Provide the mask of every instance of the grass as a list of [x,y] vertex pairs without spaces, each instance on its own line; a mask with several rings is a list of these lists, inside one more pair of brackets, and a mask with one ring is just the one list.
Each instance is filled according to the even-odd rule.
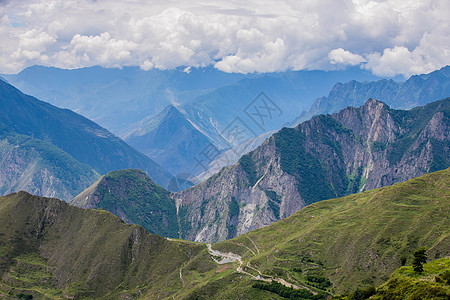
[[[376,294],[370,299],[444,299],[448,299],[450,295],[450,282],[448,281],[439,280],[445,272],[450,273],[450,258],[441,258],[424,264],[424,272],[420,274],[415,273],[412,266],[408,266],[402,267],[395,271],[389,280],[378,288],[377,287]],[[446,278],[450,277],[448,274]]]
[[[280,295],[270,291],[252,288],[255,281],[248,276],[237,272],[238,262],[221,265],[214,263],[204,244],[178,240],[169,240],[149,233],[139,226],[126,224],[109,212],[102,210],[85,210],[70,206],[58,200],[39,198],[23,192],[0,198],[0,232],[3,255],[0,259],[0,293],[8,295],[30,294],[37,298],[57,298],[63,295],[78,298],[129,298],[222,299],[282,299]],[[448,256],[450,203],[449,198],[450,168],[389,187],[312,204],[286,219],[227,241],[213,245],[214,249],[240,254],[244,261],[244,269],[255,275],[260,273],[285,280],[315,292],[325,292],[333,295],[353,291],[359,287],[379,285],[389,280],[389,275],[401,265],[402,258],[406,257],[406,265],[410,264],[413,251],[422,246],[427,248],[429,257]],[[437,261],[425,266],[426,274],[416,278],[409,267],[403,267],[390,279],[400,276],[402,281],[395,281],[402,286],[409,286],[409,280],[416,282],[432,281],[439,276],[442,268],[448,268],[448,261]],[[395,288],[394,281],[382,285],[388,290]]]
[[[449,190],[449,169],[447,169],[392,186],[335,199],[314,203],[288,218],[261,229],[255,230],[232,240],[216,244],[214,248],[241,254],[245,260],[258,267],[265,274],[276,274],[286,279],[290,277],[296,279],[301,284],[309,285],[304,278],[295,274],[293,268],[302,268],[304,275],[313,274],[328,277],[333,284],[334,291],[338,293],[353,290],[359,286],[380,284],[388,279],[389,274],[399,267],[402,256],[409,255],[420,246],[428,247],[430,257],[439,252],[443,255],[448,255],[449,231],[450,226],[448,216],[450,211]],[[246,243],[249,238],[258,242],[261,252],[256,255],[238,243]]]

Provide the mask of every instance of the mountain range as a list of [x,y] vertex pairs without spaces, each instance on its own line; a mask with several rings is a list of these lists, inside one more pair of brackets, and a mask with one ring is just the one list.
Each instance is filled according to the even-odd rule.
[[[143,71],[136,68],[108,69],[96,67],[73,70],[65,70],[35,66],[14,75],[3,75],[8,81],[25,92],[58,106],[71,109],[97,122],[119,136],[177,176],[193,178],[208,169],[207,165],[215,159],[202,160],[202,151],[211,146],[217,148],[217,154],[271,131],[280,129],[283,124],[291,121],[303,110],[310,106],[313,100],[324,95],[337,81],[360,80],[374,80],[380,78],[358,68],[338,71],[292,71],[264,74],[232,74],[224,73],[213,68],[201,68]],[[185,133],[196,141],[190,141],[173,131],[173,123],[180,125]],[[238,126],[240,138],[231,133],[233,126]],[[193,159],[201,161],[201,167],[192,165]]]
[[[22,169],[17,169],[15,173],[2,174],[1,182],[8,182],[31,192],[42,191],[38,195],[51,196],[58,196],[65,200],[69,200],[92,183],[100,174],[104,174],[112,170],[128,168],[138,168],[144,170],[157,182],[167,187],[172,175],[148,157],[131,147],[123,141],[95,123],[78,114],[66,109],[61,109],[30,96],[24,94],[4,81],[0,80],[0,124],[2,131],[2,159],[3,170],[10,169],[16,164],[20,164]],[[52,160],[49,167],[43,169],[37,168],[35,163],[37,155],[42,156]],[[54,190],[48,190],[48,182],[55,181]],[[65,182],[62,191],[57,187],[61,182]],[[33,171],[42,172],[42,176],[34,176]],[[51,168],[55,168],[62,172],[53,172]],[[24,182],[31,183],[29,190]],[[16,156],[12,160],[9,153]],[[34,150],[32,154],[29,149]]]
[[404,82],[397,82],[393,80],[384,79],[377,81],[360,82],[352,80],[346,83],[338,83],[332,88],[327,97],[318,98],[311,107],[310,109],[301,113],[292,124],[295,126],[315,115],[322,114],[329,114],[334,113],[348,106],[360,106],[369,98],[380,99],[392,108],[401,109],[410,109],[417,106],[422,106],[434,101],[448,97],[450,94],[450,66],[446,66],[428,74],[414,75]]
[[369,100],[360,108],[349,107],[333,115],[320,115],[293,128],[284,128],[272,136],[252,152],[244,156],[233,166],[225,168],[205,181],[193,187],[173,195],[184,223],[181,237],[185,239],[207,242],[221,241],[267,225],[290,215],[307,205],[318,201],[346,195],[388,185],[450,166],[449,139],[449,98],[407,111],[392,110],[386,105],[375,100]]
[[[329,296],[352,291],[359,287],[379,285],[389,279],[389,275],[398,268],[412,262],[412,252],[421,246],[426,247],[428,256],[438,259],[449,255],[449,168],[383,188],[312,204],[288,218],[228,241],[210,245],[163,238],[149,233],[139,226],[126,224],[105,210],[79,209],[56,199],[36,197],[23,192],[0,197],[0,295],[11,298],[130,298],[175,299],[282,299],[279,286],[292,286],[286,291],[306,299],[324,299]],[[448,283],[431,278],[444,278],[448,259],[441,259],[425,265],[426,273],[418,288],[444,295],[448,292]],[[412,291],[400,289],[409,284],[410,268],[404,268],[394,274],[393,279],[376,290],[377,295],[397,295],[401,297]]]
[[[263,227],[291,215],[307,205],[323,200],[347,195],[389,185],[431,172],[449,167],[449,115],[450,99],[446,98],[408,111],[391,109],[384,103],[371,99],[359,108],[349,107],[333,115],[319,115],[293,128],[285,128],[274,134],[255,150],[241,157],[237,163],[222,170],[205,181],[170,196],[175,203],[177,220],[172,219],[172,223],[178,223],[180,238],[201,242],[217,242],[232,238],[252,230]],[[78,197],[71,204],[83,207],[102,207],[94,197],[88,198]],[[103,194],[94,186],[89,190],[98,197],[107,198],[115,194],[113,186],[109,187],[109,193]],[[143,219],[134,219],[136,223],[146,226]],[[123,181],[127,181],[127,173],[122,173]],[[115,213],[118,207],[108,209]]]
[[[338,71],[290,71],[278,73],[254,74],[225,73],[212,67],[165,70],[153,69],[145,72],[136,67],[110,68],[93,67],[71,70],[67,70],[50,67],[34,66],[25,69],[18,74],[2,75],[9,82],[24,92],[62,108],[68,108],[89,118],[119,136],[125,136],[123,129],[129,125],[161,111],[170,104],[201,103],[200,107],[206,105],[204,114],[211,110],[219,109],[221,114],[212,116],[219,119],[227,119],[230,114],[232,119],[224,121],[228,123],[237,116],[234,111],[242,111],[262,90],[280,101],[279,107],[291,109],[285,111],[285,118],[281,123],[291,121],[301,110],[292,110],[292,104],[296,107],[307,107],[317,98],[322,96],[338,81],[345,82],[352,80],[375,80],[380,78],[367,71],[356,68]],[[242,98],[242,103],[233,102],[236,95]],[[215,102],[219,98],[226,99],[225,103]],[[284,107],[286,101],[290,106]],[[206,103],[204,99],[212,99]],[[246,92],[241,96],[240,91]]]
[[[450,89],[448,71],[450,67],[445,67],[429,74],[415,75],[404,82],[378,78],[356,69],[329,72],[315,71],[292,71],[264,74],[227,74],[211,68],[142,71],[135,68],[125,68],[121,70],[96,67],[74,70],[65,70],[35,66],[26,69],[18,74],[4,76],[11,82],[25,91],[59,106],[72,109],[98,122],[118,135],[138,150],[144,153],[170,172],[181,178],[197,183],[215,173],[222,167],[233,164],[237,158],[256,148],[268,136],[268,132],[279,130],[284,124],[294,126],[319,114],[334,113],[348,106],[360,106],[369,98],[379,99],[394,108],[407,109],[447,97]],[[204,153],[214,149],[214,156],[206,158]],[[227,156],[235,156],[235,159],[224,159],[223,153],[227,151]],[[175,132],[175,125],[183,129]],[[322,97],[329,91],[328,97]]]
[[[160,113],[149,117],[126,128],[123,132],[129,132],[123,137],[126,141],[175,174],[190,175],[190,180],[198,183],[221,169],[217,166],[224,167],[232,164],[238,159],[224,159],[223,152],[228,151],[227,157],[232,156],[240,157],[259,146],[269,135],[278,130],[284,125],[291,124],[292,127],[319,114],[334,113],[348,106],[361,106],[368,98],[381,99],[394,108],[407,109],[444,98],[450,94],[449,66],[428,74],[416,75],[403,82],[385,79],[378,81],[366,81],[360,82],[353,80],[345,84],[337,83],[327,97],[318,98],[309,110],[304,110],[294,121],[289,123],[302,108],[294,109],[295,105],[310,98],[304,87],[295,89],[293,94],[289,92],[293,88],[285,82],[296,83],[298,79],[286,80],[286,76],[296,77],[292,74],[286,74],[279,78],[266,77],[241,80],[235,84],[223,87],[202,95],[194,100],[169,109],[178,111],[176,116],[167,113],[168,107]],[[189,128],[188,135],[195,136],[196,141],[201,137],[202,143],[189,144],[166,126],[167,122],[188,124],[182,128]],[[204,150],[209,148],[205,140],[219,150],[213,159],[202,161]],[[173,159],[162,158],[159,150],[166,139],[171,141],[171,147],[167,147],[164,155]],[[260,93],[257,91],[269,91],[261,97],[256,97],[253,102],[245,101]],[[158,132],[161,141],[147,136],[153,136],[149,131]],[[229,131],[231,127],[239,131],[239,138]],[[277,95],[274,100],[267,95]],[[279,91],[288,91],[286,96]],[[300,98],[295,99],[295,91]],[[156,125],[161,123],[161,129]],[[287,116],[286,111],[292,115]]]

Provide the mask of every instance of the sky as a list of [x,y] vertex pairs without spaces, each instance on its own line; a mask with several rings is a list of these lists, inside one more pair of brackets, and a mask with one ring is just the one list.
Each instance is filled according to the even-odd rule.
[[450,63],[450,0],[382,0],[378,1],[358,0],[257,0],[239,1],[229,0],[191,1],[169,0],[47,0],[43,1],[11,0],[0,0],[0,73],[16,73],[29,66],[40,65],[71,69],[96,65],[111,67],[138,66],[142,69],[213,66],[221,71],[247,73],[292,70],[329,70],[344,69],[350,66],[358,66],[380,76],[411,75],[431,72]]

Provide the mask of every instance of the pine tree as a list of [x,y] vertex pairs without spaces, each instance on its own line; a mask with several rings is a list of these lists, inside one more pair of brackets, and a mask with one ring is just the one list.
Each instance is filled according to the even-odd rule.
[[413,267],[415,272],[418,273],[422,273],[423,271],[423,264],[426,263],[427,260],[426,249],[422,247],[423,248],[420,248],[414,252],[414,258],[412,264]]

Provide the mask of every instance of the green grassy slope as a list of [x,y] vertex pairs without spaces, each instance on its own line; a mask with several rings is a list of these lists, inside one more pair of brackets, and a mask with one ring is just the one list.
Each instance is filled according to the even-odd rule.
[[378,288],[377,287],[376,294],[370,299],[385,300],[418,299],[423,300],[428,299],[445,300],[450,298],[450,258],[441,258],[424,264],[424,272],[420,274],[415,273],[412,266],[408,266],[402,267],[395,271],[389,280]]
[[[242,290],[253,299],[275,299],[269,292],[254,290],[246,291],[247,286],[251,284],[250,277],[237,281],[242,276],[234,272],[236,266],[216,264],[208,253],[204,244],[190,242],[179,240],[170,240],[149,233],[138,225],[128,225],[105,210],[83,209],[71,206],[59,200],[39,197],[22,192],[0,197],[0,298],[22,298],[31,296],[35,299],[62,299],[66,298],[85,299],[129,299],[142,297],[146,299],[180,299],[194,297],[196,288],[224,282],[228,286],[244,284]],[[228,294],[233,295],[231,290],[227,289]]]
[[167,296],[178,288],[179,280],[169,283],[165,282],[171,275],[178,276],[177,268],[195,257],[206,253],[204,246],[186,242],[173,242],[156,235],[151,235],[140,226],[128,225],[104,210],[86,210],[70,206],[63,202],[55,199],[41,198],[21,192],[0,198],[0,293],[13,297],[22,294],[30,294],[38,298],[46,296],[60,297],[67,296],[96,298],[107,295],[114,298],[120,295],[136,296],[145,286],[160,287],[153,291],[160,296]]
[[261,229],[255,230],[231,240],[216,244],[214,248],[224,251],[230,251],[243,255],[244,263],[266,274],[283,278],[293,283],[315,286],[308,279],[308,275],[320,276],[330,278],[333,288],[325,288],[332,293],[339,293],[353,290],[357,287],[367,285],[377,285],[387,280],[389,275],[400,266],[403,257],[407,258],[406,263],[410,263],[410,254],[420,246],[427,247],[430,257],[450,255],[450,198],[450,168],[398,184],[341,198],[314,203],[288,218]]
[[84,208],[102,208],[120,217],[128,223],[139,224],[152,233],[158,234],[167,237],[178,237],[178,227],[175,203],[169,196],[169,192],[153,182],[143,171],[139,170],[128,169],[124,170],[113,171],[108,173],[79,195],[69,202],[70,204],[76,206]]
[[[204,244],[165,239],[149,233],[139,226],[126,224],[107,211],[76,208],[55,199],[40,198],[22,192],[0,198],[0,296],[13,297],[32,295],[36,298],[60,298],[68,296],[87,298],[204,299],[283,299],[277,293],[253,287],[256,282],[250,275],[282,280],[310,290],[309,299],[323,299],[323,294],[336,295],[345,292],[353,292],[356,288],[381,284],[389,279],[389,275],[403,264],[410,265],[413,251],[422,246],[427,247],[429,258],[448,257],[450,253],[449,195],[450,168],[388,187],[312,204],[289,218],[230,240],[213,245],[213,249],[242,255],[242,264],[238,261],[216,265]],[[378,289],[378,293],[402,293],[403,287],[412,284],[409,279],[423,281],[423,277],[414,278],[407,266]],[[437,266],[425,267],[425,280],[442,273]],[[391,281],[401,275],[401,281]]]

